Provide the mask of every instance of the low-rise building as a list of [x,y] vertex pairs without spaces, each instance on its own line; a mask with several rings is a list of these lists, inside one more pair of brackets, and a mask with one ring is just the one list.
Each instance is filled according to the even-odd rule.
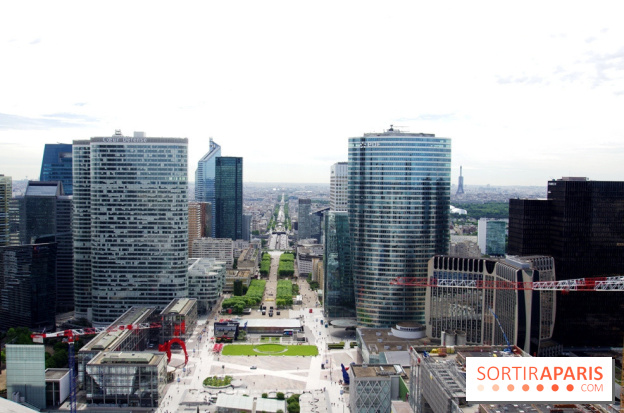
[[[130,351],[144,350],[148,345],[151,340],[158,341],[159,333],[155,327],[154,329],[143,329],[104,331],[100,333],[86,344],[79,350],[77,355],[78,375],[78,380],[80,387],[84,382],[84,374],[86,366],[95,356],[101,352]],[[160,321],[154,307],[132,307],[111,324],[114,326],[133,324],[139,324]]]
[[409,386],[410,368],[398,365],[386,364],[356,364],[352,363],[348,372],[350,381],[349,388],[349,399],[350,411],[356,413],[390,413],[391,409],[391,402],[394,400],[406,400]]
[[408,351],[411,346],[428,344],[430,342],[425,335],[426,327],[418,323],[407,322],[403,322],[396,325],[392,328],[356,328],[356,341],[358,345],[358,353],[364,363],[376,364],[391,363],[396,364],[397,362],[403,366],[409,366],[409,360]]
[[234,283],[239,280],[245,286],[249,287],[251,280],[251,274],[250,270],[244,269],[246,270],[234,270],[230,269],[226,271],[225,283],[223,291],[227,293],[232,293],[234,290]]
[[251,274],[256,275],[258,271],[258,267],[260,260],[261,253],[256,247],[250,246],[243,251],[238,259],[237,264],[237,269],[244,270],[250,270]]
[[145,352],[101,352],[86,365],[86,374],[85,387],[87,403],[123,407],[158,407],[163,397],[167,378],[167,359],[165,354]]
[[323,245],[317,244],[300,243],[297,247],[297,255],[296,260],[297,264],[297,268],[299,276],[306,276],[313,273],[315,259],[318,261],[322,262],[323,256]]
[[264,412],[267,413],[276,413],[279,411],[286,412],[286,400],[267,399],[255,397],[248,397],[237,395],[231,395],[222,393],[218,395],[216,403],[217,413],[237,413],[241,412],[256,413]]
[[160,344],[175,338],[178,338],[185,341],[191,336],[197,324],[198,313],[197,310],[197,300],[185,298],[171,300],[171,302],[160,314],[162,326],[160,330]]
[[226,274],[226,263],[212,258],[189,258],[188,281],[189,297],[197,300],[198,314],[205,314],[218,304],[219,299],[222,295],[225,284]]
[[70,385],[69,368],[49,368],[45,370],[46,398],[47,407],[59,407],[69,396]]
[[233,241],[228,238],[219,239],[215,238],[202,238],[193,241],[193,256],[190,258],[213,258],[220,261],[225,261],[227,269],[232,269],[233,265],[234,255]]

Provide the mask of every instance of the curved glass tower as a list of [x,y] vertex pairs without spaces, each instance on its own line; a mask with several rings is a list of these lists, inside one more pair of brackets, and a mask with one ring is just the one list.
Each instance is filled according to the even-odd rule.
[[427,277],[428,260],[435,254],[447,254],[450,236],[449,229],[451,140],[447,138],[437,138],[434,134],[406,133],[391,129],[382,133],[368,133],[361,137],[349,138],[348,159],[348,177],[349,223],[351,238],[356,307],[358,323],[363,326],[374,327],[388,327],[402,321],[413,321],[424,322],[425,308],[425,289],[389,284],[396,277]]
[[215,189],[216,167],[216,158],[221,156],[221,147],[210,138],[209,147],[209,151],[199,160],[195,175],[195,202],[207,202],[211,204],[211,223],[209,236],[214,238],[216,234],[216,208]]

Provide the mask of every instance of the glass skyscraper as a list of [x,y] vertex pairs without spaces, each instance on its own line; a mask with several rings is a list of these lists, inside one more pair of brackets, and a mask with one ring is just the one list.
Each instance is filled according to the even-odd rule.
[[324,315],[331,320],[335,318],[351,318],[356,316],[351,252],[350,243],[348,213],[329,211],[324,214],[324,272],[323,303]]
[[[97,326],[112,322],[131,306],[155,306],[163,309],[172,299],[187,297],[188,215],[187,182],[187,139],[171,138],[147,138],[138,133],[133,137],[126,137],[116,132],[115,136],[90,138],[88,152],[81,141],[74,142],[74,163],[80,164],[74,170],[74,211],[78,221],[74,228],[76,250],[76,307],[80,306],[81,314],[92,311],[92,320]],[[82,175],[90,172],[90,178]]]
[[62,181],[64,193],[67,195],[73,195],[72,168],[72,144],[45,144],[44,151],[39,181]]
[[482,254],[489,255],[501,256],[505,254],[506,250],[505,246],[507,225],[506,221],[502,220],[484,218],[480,218],[478,222],[478,244]]
[[447,254],[450,237],[449,230],[451,139],[439,138],[432,134],[406,133],[391,129],[382,133],[368,133],[361,137],[349,138],[348,159],[348,184],[349,214],[356,304],[358,324],[369,327],[388,327],[402,321],[416,321],[424,323],[425,309],[425,288],[391,285],[391,281],[398,277],[427,277],[428,260],[435,254]]
[[11,177],[0,174],[0,246],[5,246],[10,244],[10,206],[12,195],[12,179]]
[[242,239],[243,184],[243,158],[237,157],[216,157],[215,182],[216,225],[215,238],[229,238],[233,240]]
[[298,203],[298,221],[297,240],[310,239],[312,230],[311,227],[310,215],[311,209],[311,200],[306,198],[299,198]]
[[198,162],[198,164],[195,175],[195,202],[209,202],[211,205],[212,228],[210,236],[214,238],[216,233],[215,220],[215,210],[216,210],[215,195],[216,158],[221,156],[221,147],[210,138],[209,151]]
[[24,196],[16,198],[19,204],[20,228],[19,232],[21,245],[35,243],[37,239],[46,238],[48,242],[54,242],[58,243],[56,262],[56,305],[59,312],[71,311],[74,307],[73,243],[71,218],[72,212],[72,197],[64,195],[62,181],[47,182],[29,181]]
[[43,238],[41,243],[15,246],[0,247],[0,330],[5,331],[13,327],[26,327],[37,331],[55,329],[56,287],[56,269],[57,243],[46,243]]

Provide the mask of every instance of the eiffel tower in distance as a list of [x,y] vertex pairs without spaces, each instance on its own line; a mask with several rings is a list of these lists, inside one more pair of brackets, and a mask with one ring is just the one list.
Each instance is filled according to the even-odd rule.
[[464,186],[463,188],[464,179],[462,175],[462,166],[460,166],[460,175],[458,181],[458,188],[456,194],[457,195],[463,195],[464,193]]

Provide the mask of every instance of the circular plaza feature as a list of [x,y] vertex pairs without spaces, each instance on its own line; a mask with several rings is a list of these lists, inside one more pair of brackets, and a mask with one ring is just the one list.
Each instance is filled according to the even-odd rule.
[[260,344],[253,347],[254,351],[263,354],[278,354],[285,353],[288,349],[288,347],[284,345],[280,344]]

